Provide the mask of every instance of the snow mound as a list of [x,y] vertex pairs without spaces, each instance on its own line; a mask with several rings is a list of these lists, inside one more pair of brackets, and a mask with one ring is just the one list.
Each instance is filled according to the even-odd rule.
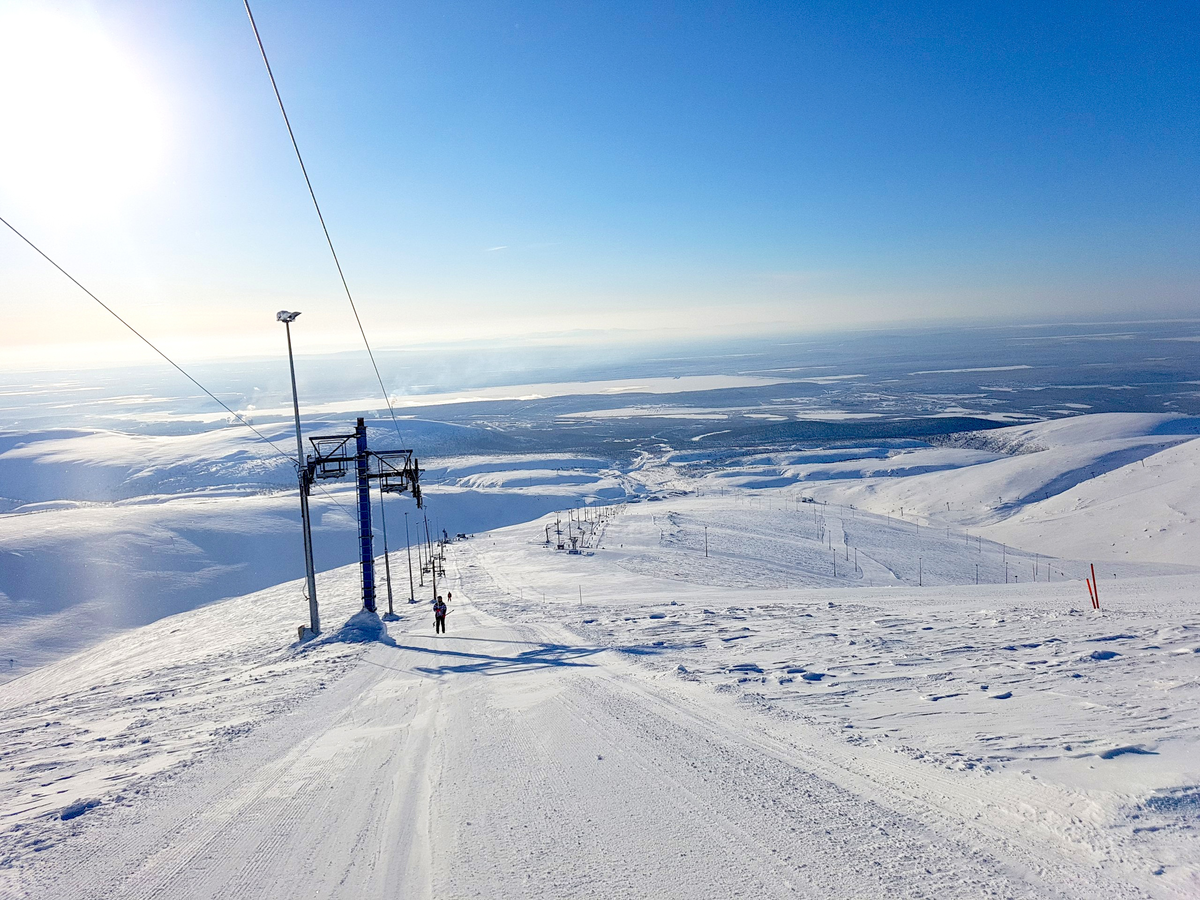
[[363,644],[377,642],[396,647],[396,642],[388,635],[387,627],[377,613],[364,608],[349,618],[340,629],[323,635],[315,640],[299,645],[305,650],[312,647],[336,643]]

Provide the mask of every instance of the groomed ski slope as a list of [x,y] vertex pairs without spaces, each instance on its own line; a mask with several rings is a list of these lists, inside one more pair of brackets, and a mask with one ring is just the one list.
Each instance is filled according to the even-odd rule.
[[[1095,897],[1189,897],[1197,891],[1197,664],[1200,635],[1190,577],[1147,572],[1102,583],[1107,611],[1091,613],[1079,582],[862,589],[705,586],[680,575],[697,553],[684,539],[669,544],[654,526],[663,515],[728,520],[739,511],[718,498],[690,498],[627,507],[609,522],[595,555],[572,556],[543,547],[541,523],[516,526],[452,547],[450,634],[435,638],[424,610],[408,606],[377,641],[355,623],[318,644],[287,646],[299,608],[294,584],[167,619],[0,688],[5,725],[0,897]],[[323,580],[330,626],[349,618],[356,605],[356,571],[347,567]],[[754,563],[755,534],[708,560],[726,564],[730,583]],[[659,560],[657,576],[629,571],[646,556]]]
[[[738,490],[656,469],[666,500],[616,506],[579,556],[544,546],[547,518],[477,536],[448,548],[449,635],[435,637],[424,605],[399,604],[400,618],[383,626],[358,616],[358,571],[350,566],[320,576],[326,636],[302,646],[291,643],[305,610],[298,581],[166,618],[0,686],[0,897],[877,897],[1191,897],[1200,894],[1200,603],[1187,556],[1139,562],[1096,554],[1103,612],[1092,611],[1081,577],[1093,561],[988,541],[991,512],[955,522],[956,500],[1010,476],[1011,456],[939,485],[960,488],[944,521],[931,500],[919,522],[849,505],[923,476],[822,484],[822,503],[799,503],[796,488]],[[1083,503],[1052,529],[1090,529],[1101,547],[1109,522],[1150,524],[1167,494],[1190,510],[1198,491],[1192,466],[1161,470],[1173,487],[1111,493],[1108,518],[1097,521]],[[1092,491],[1196,445],[1174,440],[1136,452],[1132,462],[1061,493]],[[1050,476],[1051,446],[1031,466],[1030,484]]]

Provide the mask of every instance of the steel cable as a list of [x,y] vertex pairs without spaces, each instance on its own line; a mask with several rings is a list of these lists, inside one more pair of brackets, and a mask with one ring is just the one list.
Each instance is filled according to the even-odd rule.
[[[278,455],[290,462],[298,468],[300,464],[256,428],[244,417],[229,406],[178,364],[114,310],[80,282],[7,220],[0,216],[0,222],[5,226],[132,333],[175,369],[231,415],[241,424],[250,429],[255,435],[274,449]],[[343,510],[349,512],[334,496],[318,485],[318,489]]]
[[292,145],[334,262],[375,373],[394,425],[398,438],[402,440],[397,418],[354,301],[318,202],[282,99],[252,12],[248,0],[243,0],[246,11]]

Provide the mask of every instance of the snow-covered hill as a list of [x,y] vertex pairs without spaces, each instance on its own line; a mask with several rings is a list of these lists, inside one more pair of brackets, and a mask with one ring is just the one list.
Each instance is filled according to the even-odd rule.
[[[898,447],[881,452],[877,447],[839,450],[836,460],[811,452],[721,460],[724,468],[705,477],[714,490],[729,484],[745,487],[790,487],[808,497],[937,527],[967,530],[1041,554],[1114,561],[1192,562],[1190,547],[1200,509],[1200,442],[1195,441],[1200,419],[1156,414],[1107,414],[1075,417],[972,434],[943,446]],[[703,470],[703,458],[692,457],[691,466]]]
[[[239,427],[188,435],[164,437],[99,431],[59,431],[0,436],[0,495],[10,499],[0,519],[0,683],[119,632],[226,597],[236,597],[290,580],[304,570],[294,466]],[[633,489],[607,460],[555,453],[538,455],[447,456],[428,461],[424,479],[432,531],[477,531],[527,520],[581,503],[620,499]],[[357,524],[351,483],[329,482],[312,494],[317,569],[332,570],[357,558]],[[405,512],[410,513],[413,541],[423,538],[423,521],[409,498],[388,501],[390,546],[405,546]],[[405,421],[424,441],[438,431],[437,423]],[[283,447],[292,439],[283,428],[266,430]],[[383,521],[376,520],[377,545],[382,552]],[[395,436],[373,433],[380,446]]]
[[1195,548],[1200,535],[1200,441],[1190,440],[1103,474],[1023,509],[987,530],[989,535],[1024,546],[1039,545],[1064,554],[1166,562],[1195,559]]
[[[520,522],[578,505],[693,491],[755,495],[775,488],[928,526],[968,531],[1039,554],[1094,560],[1170,562],[1185,554],[1194,533],[1197,485],[1192,461],[1197,420],[1168,415],[1104,414],[992,430],[928,442],[896,439],[750,449],[704,449],[704,442],[687,439],[683,450],[659,445],[632,457],[574,452],[512,453],[513,440],[487,428],[405,418],[403,432],[424,446],[442,447],[444,455],[423,460],[432,531],[474,532]],[[193,434],[156,436],[91,429],[0,436],[0,605],[0,682],[126,629],[225,597],[244,595],[294,577],[302,567],[292,466],[242,428],[220,428]],[[356,531],[349,485],[330,484],[315,494],[317,568],[329,570],[357,558]],[[416,513],[407,500],[389,502],[392,546],[402,546],[402,512]],[[281,447],[291,444],[286,425],[262,426]],[[372,440],[383,447],[396,438],[390,430],[374,428]],[[312,428],[336,432],[345,423],[313,423]],[[507,451],[481,453],[491,443]]]
[[[504,525],[449,548],[450,634],[434,638],[423,600],[387,624],[360,618],[357,567],[330,568],[318,581],[327,635],[303,645],[294,640],[307,611],[299,580],[215,603],[246,574],[227,562],[251,534],[270,579],[291,575],[292,495],[240,493],[215,485],[119,501],[70,499],[0,519],[6,585],[30,558],[69,560],[50,591],[53,613],[4,598],[5,639],[29,657],[90,643],[88,649],[0,683],[0,897],[74,897],[643,896],[1192,897],[1200,891],[1195,822],[1200,805],[1200,568],[1189,547],[1200,500],[1194,422],[1176,417],[1096,416],[1004,429],[931,447],[916,441],[757,450],[648,452],[621,470],[599,457],[564,454],[447,457],[430,466],[440,509],[465,508]],[[626,498],[585,521],[581,555],[545,545],[555,508]],[[35,451],[9,447],[30,466],[86,466],[78,436],[60,434]],[[354,535],[348,515],[320,505],[320,541]],[[176,609],[131,606],[129,620],[114,620],[121,602],[172,597]],[[1093,611],[1082,579],[1096,564],[1102,611]],[[160,454],[142,472],[176,467]],[[111,457],[136,469],[133,451]]]
[[[374,632],[360,619],[356,568],[325,572],[319,586],[328,635],[318,642],[294,643],[305,609],[299,581],[159,620],[0,686],[0,897],[87,897],[630,896],[1190,897],[1200,890],[1195,820],[1200,804],[1200,608],[1192,559],[1097,559],[1103,611],[1092,611],[1082,580],[1098,547],[1070,558],[988,540],[926,502],[917,521],[862,507],[927,476],[821,481],[810,504],[793,488],[733,489],[719,471],[698,474],[646,458],[633,469],[648,498],[585,522],[585,552],[573,556],[544,544],[553,515],[483,534],[449,547],[450,634],[434,637],[423,602]],[[1021,484],[1041,483],[1120,442],[1147,452],[1086,486],[1097,492],[1192,446],[1143,423],[1126,435],[1105,426],[1079,447],[1027,430],[1034,453],[995,449],[952,473],[959,491],[984,490],[1026,464]],[[561,460],[499,470],[476,458],[456,463],[459,477],[519,486],[517,472],[558,473]],[[1188,491],[1195,473],[1184,464],[1160,469],[1161,496]],[[1128,517],[1156,515],[1137,490],[1112,492]]]

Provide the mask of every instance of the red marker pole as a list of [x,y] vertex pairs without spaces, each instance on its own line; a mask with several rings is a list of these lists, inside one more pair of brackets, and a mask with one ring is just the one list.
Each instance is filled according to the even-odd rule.
[[1096,609],[1100,609],[1099,599],[1098,598],[1098,586],[1094,569],[1094,564],[1091,564],[1092,585],[1093,593],[1093,601]]

